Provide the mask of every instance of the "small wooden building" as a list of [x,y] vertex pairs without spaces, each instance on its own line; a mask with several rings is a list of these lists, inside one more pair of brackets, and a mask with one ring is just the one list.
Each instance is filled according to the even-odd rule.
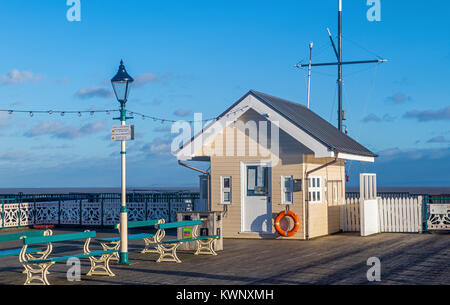
[[[223,212],[223,236],[235,238],[275,238],[308,239],[340,231],[340,207],[345,197],[345,160],[353,160],[363,162],[374,162],[375,154],[358,143],[303,105],[251,90],[219,116],[217,120],[208,125],[177,151],[177,157],[180,162],[192,160],[210,162],[209,210]],[[291,237],[281,236],[274,228],[274,220],[279,213],[288,210],[294,212],[299,219],[299,230]],[[294,227],[294,222],[288,217],[284,217],[279,225],[287,232]]]

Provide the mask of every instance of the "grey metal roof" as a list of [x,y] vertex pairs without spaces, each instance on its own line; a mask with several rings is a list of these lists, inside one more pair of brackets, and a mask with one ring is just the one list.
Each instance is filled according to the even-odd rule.
[[[250,94],[298,127],[326,146],[331,150],[336,150],[340,152],[372,157],[378,157],[378,156],[345,134],[341,132],[334,126],[319,116],[303,105],[273,96],[253,90],[251,90],[242,97],[221,114],[217,117],[219,118],[225,115]],[[191,142],[214,122],[210,122],[199,134],[193,136],[188,142],[183,144],[177,151],[178,152],[190,142]]]
[[332,150],[336,150],[340,152],[367,156],[376,157],[378,156],[345,134],[341,132],[334,126],[306,107],[300,104],[286,100],[273,96],[253,90],[250,90],[245,96],[250,94],[281,115],[298,127],[328,147]]

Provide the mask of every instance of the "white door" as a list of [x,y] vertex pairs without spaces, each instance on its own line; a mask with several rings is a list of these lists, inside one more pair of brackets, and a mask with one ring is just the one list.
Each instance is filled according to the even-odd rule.
[[243,232],[248,232],[269,233],[273,230],[271,229],[272,221],[270,195],[270,188],[271,174],[270,167],[266,165],[261,164],[259,165],[245,165],[243,169],[243,179],[244,183],[243,192],[243,199],[242,219],[243,223],[242,228]]

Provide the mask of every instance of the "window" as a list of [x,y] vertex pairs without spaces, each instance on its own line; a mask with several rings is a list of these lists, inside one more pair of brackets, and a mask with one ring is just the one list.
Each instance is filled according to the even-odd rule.
[[333,185],[333,202],[336,203],[338,202],[338,190],[337,185],[335,182]]
[[231,188],[231,182],[232,180],[231,176],[227,176],[225,177],[221,177],[221,204],[230,204],[232,203]]
[[268,167],[258,166],[247,166],[247,196],[267,196],[268,192]]
[[293,202],[293,194],[294,184],[293,177],[291,176],[281,176],[281,193],[282,191],[281,198],[282,198],[281,203],[284,204],[292,204]]
[[310,177],[308,180],[308,201],[311,203],[321,203],[322,201],[322,184],[321,177]]

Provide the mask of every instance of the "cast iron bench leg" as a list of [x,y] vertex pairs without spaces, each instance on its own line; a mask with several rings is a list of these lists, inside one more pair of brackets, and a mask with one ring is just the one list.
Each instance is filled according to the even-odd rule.
[[197,240],[197,251],[193,254],[197,255],[201,254],[212,255],[217,255],[213,248],[213,244],[216,239],[214,238],[210,238],[212,239],[201,240]]
[[181,260],[177,257],[176,253],[176,249],[178,248],[181,243],[174,243],[172,244],[166,244],[168,245],[167,247],[162,245],[163,244],[158,244],[158,248],[160,255],[160,256],[157,261],[158,262],[164,262],[162,261],[170,262],[174,262],[181,263]]
[[153,238],[144,238],[145,248],[140,252],[143,253],[159,253],[160,255],[160,251],[157,245],[157,242],[154,241]]
[[[100,242],[101,246],[102,246],[103,250],[119,250],[120,246],[120,241],[115,241],[117,242]],[[112,260],[120,261],[119,260],[119,252],[114,252],[112,255],[111,261]]]
[[[25,282],[24,285],[51,285],[48,281],[47,276],[49,274],[48,269],[56,262],[51,262],[47,263],[33,264],[34,266],[38,266],[38,269],[34,269],[31,265],[25,265],[25,268],[27,277]],[[32,282],[34,280],[38,281],[41,283],[36,283]]]
[[[109,254],[104,254],[102,255],[98,258],[94,256],[89,256],[90,261],[91,263],[91,267],[89,271],[86,275],[88,276],[97,275],[105,275],[113,277],[115,275],[111,270],[109,267],[109,262],[113,256],[114,252]],[[95,270],[100,268],[100,271]]]

